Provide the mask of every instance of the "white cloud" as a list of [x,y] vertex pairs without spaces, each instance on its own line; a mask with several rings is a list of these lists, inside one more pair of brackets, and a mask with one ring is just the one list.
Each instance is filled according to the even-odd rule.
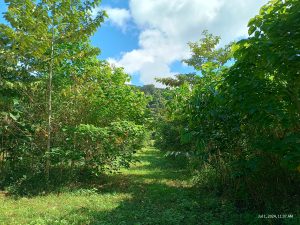
[[[190,41],[195,41],[200,38],[203,30],[207,29],[214,34],[222,36],[222,44],[227,43],[239,37],[247,35],[247,23],[251,17],[257,14],[260,7],[268,1],[266,0],[171,0],[130,0],[130,14],[129,12],[119,17],[127,18],[131,15],[134,22],[140,30],[139,41],[139,48],[123,54],[119,60],[115,60],[115,64],[119,66],[123,66],[128,73],[140,73],[142,83],[155,83],[154,78],[170,76],[175,75],[170,69],[170,65],[177,60],[181,60],[189,55],[189,50],[186,43]],[[124,21],[120,19],[121,22],[115,24],[124,25]]]
[[108,22],[117,27],[121,28],[122,31],[125,31],[127,27],[127,23],[131,18],[131,16],[129,10],[122,8],[114,8],[110,7],[106,6],[108,7],[96,7],[91,13],[93,17],[96,17],[97,13],[102,10],[105,10],[108,16]]
[[129,20],[130,20],[131,16],[129,11],[125,9],[121,8],[116,8],[106,7],[103,9],[107,12],[109,19],[109,21],[114,25],[121,28],[123,31],[126,30],[126,25]]

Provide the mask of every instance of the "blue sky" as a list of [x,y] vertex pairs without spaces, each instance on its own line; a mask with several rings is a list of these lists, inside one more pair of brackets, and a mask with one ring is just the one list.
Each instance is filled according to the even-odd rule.
[[[192,68],[182,64],[181,60],[189,57],[189,50],[187,44],[190,41],[195,41],[201,38],[201,34],[204,29],[208,29],[211,33],[222,36],[222,45],[234,40],[247,36],[247,23],[249,19],[257,14],[260,7],[268,1],[266,0],[174,0],[102,0],[101,7],[94,11],[105,9],[110,17],[106,21],[91,39],[92,44],[100,48],[102,53],[99,58],[108,60],[109,62],[118,66],[124,67],[125,71],[131,75],[133,84],[140,85],[152,83],[156,84],[155,77],[164,77],[173,76],[178,73],[183,73],[192,72]],[[0,0],[0,12],[3,13],[6,9],[4,0]],[[5,22],[1,16],[0,22]]]

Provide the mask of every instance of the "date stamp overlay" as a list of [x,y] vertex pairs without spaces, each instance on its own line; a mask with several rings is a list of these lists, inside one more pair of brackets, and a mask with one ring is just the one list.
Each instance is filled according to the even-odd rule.
[[292,214],[259,214],[258,217],[260,219],[293,219],[294,217],[294,215]]

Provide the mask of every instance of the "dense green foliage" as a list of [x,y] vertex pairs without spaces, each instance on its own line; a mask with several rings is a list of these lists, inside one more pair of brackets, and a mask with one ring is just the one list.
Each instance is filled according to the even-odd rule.
[[146,135],[143,126],[147,101],[143,93],[134,88],[127,85],[129,78],[120,68],[111,68],[108,63],[98,60],[99,49],[92,47],[89,43],[89,38],[104,19],[105,13],[100,11],[94,19],[90,11],[98,5],[99,1],[28,1],[24,3],[16,1],[8,1],[8,12],[4,15],[10,25],[0,24],[0,69],[1,73],[0,106],[0,133],[1,137],[0,150],[0,164],[1,168],[0,181],[0,186],[11,186],[11,191],[18,191],[22,193],[36,192],[52,187],[57,187],[59,183],[67,183],[87,178],[105,171],[116,171],[122,166],[127,166],[131,159],[131,155],[142,146]]
[[[141,87],[129,85],[130,77],[123,70],[97,58],[101,50],[90,45],[90,38],[105,20],[106,13],[100,10],[95,17],[93,11],[102,1],[60,0],[28,0],[24,1],[6,0],[8,11],[4,14],[7,24],[0,24],[0,191],[0,202],[4,193],[27,195],[44,194],[48,191],[56,190],[60,199],[67,204],[55,204],[59,208],[45,214],[38,207],[53,205],[54,195],[42,196],[29,200],[34,213],[25,213],[29,218],[22,218],[22,210],[16,209],[16,222],[12,216],[15,204],[24,204],[22,200],[11,200],[0,208],[0,223],[68,224],[267,224],[298,224],[298,220],[259,220],[258,214],[299,215],[300,151],[300,0],[272,0],[260,9],[260,13],[249,21],[249,38],[220,47],[220,38],[205,31],[200,41],[188,43],[192,55],[183,62],[194,68],[194,73],[177,75],[173,78],[157,78],[167,88],[157,88],[152,84]],[[151,148],[135,155],[145,144],[151,133],[156,145],[162,152]],[[131,170],[122,170],[131,166]],[[74,191],[62,193],[62,190]]]
[[171,154],[184,155],[189,159],[190,165],[197,173],[199,182],[210,190],[214,189],[219,195],[230,197],[240,210],[254,209],[280,212],[297,211],[296,203],[299,198],[300,134],[300,112],[299,107],[300,97],[300,59],[299,55],[300,41],[300,5],[299,1],[290,0],[284,1],[271,1],[260,9],[260,13],[249,22],[249,37],[224,48],[217,48],[220,39],[204,32],[204,38],[198,42],[189,44],[192,54],[191,58],[184,61],[189,65],[193,66],[198,74],[197,79],[191,79],[192,75],[181,75],[174,79],[160,79],[160,81],[169,87],[169,93],[170,97],[164,109],[164,123],[160,122],[157,144]]

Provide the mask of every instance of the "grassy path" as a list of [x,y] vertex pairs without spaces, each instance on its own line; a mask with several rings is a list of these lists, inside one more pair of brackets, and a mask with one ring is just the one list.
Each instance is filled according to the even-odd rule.
[[136,164],[129,169],[123,170],[118,174],[107,176],[99,183],[106,184],[94,190],[86,189],[64,192],[58,195],[52,194],[30,198],[21,198],[16,200],[0,195],[0,225],[28,224],[37,225],[69,225],[73,224],[84,225],[92,224],[107,225],[249,225],[280,225],[284,224],[289,225],[299,225],[298,219],[292,220],[265,220],[257,219],[257,214],[243,213],[238,212],[231,204],[211,193],[213,191],[208,190],[201,192],[193,190],[186,172],[177,166],[175,162],[165,158],[162,153],[153,148],[148,148],[138,153],[136,157],[140,162]]
[[165,225],[188,224],[199,224],[200,220],[196,217],[199,213],[194,194],[185,175],[185,172],[163,157],[162,153],[153,148],[148,148],[140,152],[136,157],[141,161],[130,168],[131,169],[121,171],[121,173],[106,177],[104,181],[105,185],[97,190],[82,190],[74,192],[68,192],[57,195],[53,194],[31,198],[23,198],[15,200],[0,195],[0,224],[87,224],[140,225],[161,224]]

